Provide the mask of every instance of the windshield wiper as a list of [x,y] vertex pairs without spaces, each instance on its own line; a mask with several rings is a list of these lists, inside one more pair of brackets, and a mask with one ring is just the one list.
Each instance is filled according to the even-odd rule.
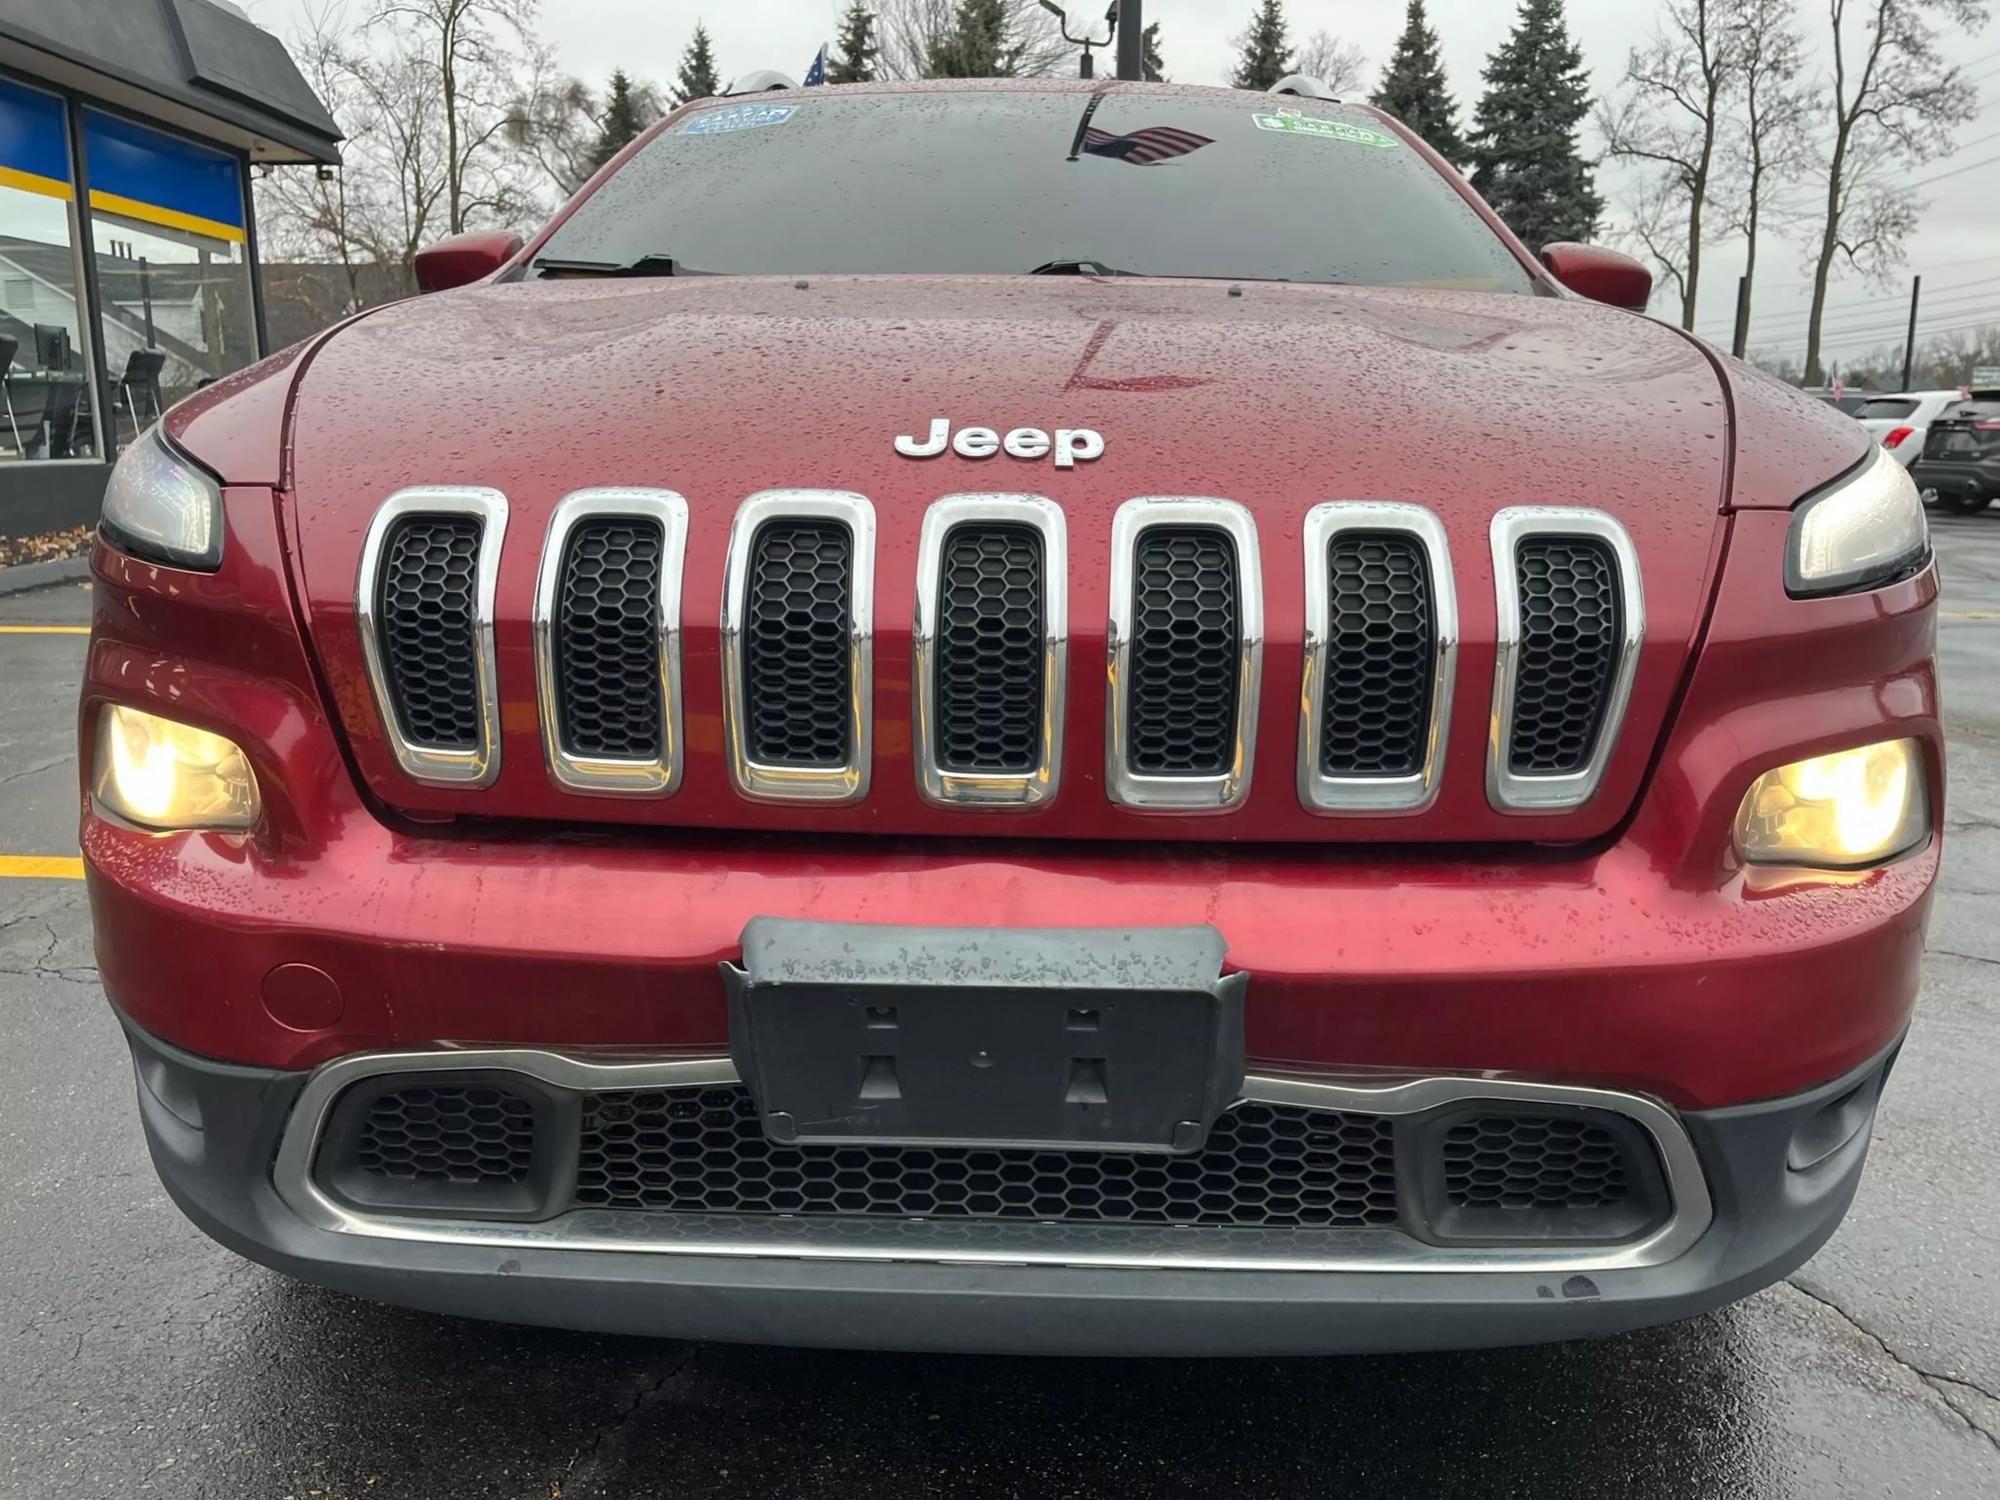
[[581,276],[626,277],[693,276],[713,274],[698,270],[663,254],[647,254],[628,262],[592,261],[542,257],[533,262],[533,268],[546,277]]
[[1028,275],[1088,275],[1098,277],[1116,277],[1139,276],[1144,274],[1112,267],[1106,263],[1092,259],[1059,259],[1046,262],[1028,271]]

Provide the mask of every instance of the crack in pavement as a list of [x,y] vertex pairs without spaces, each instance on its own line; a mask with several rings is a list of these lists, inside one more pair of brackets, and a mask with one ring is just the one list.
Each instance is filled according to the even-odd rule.
[[0,776],[0,786],[74,762],[74,753],[65,753],[57,758],[11,772]]
[[1963,1377],[1946,1375],[1925,1369],[1908,1358],[1846,1308],[1829,1297],[1788,1276],[1783,1284],[1833,1313],[1882,1351],[1889,1359],[1918,1378],[1973,1433],[2000,1453],[2000,1436],[1985,1426],[1954,1397],[1954,1388],[1973,1392],[1999,1405],[2000,1395],[1977,1382]]
[[699,1345],[690,1345],[680,1357],[654,1379],[643,1381],[624,1410],[616,1417],[602,1426],[588,1444],[576,1452],[562,1475],[551,1485],[550,1500],[561,1500],[567,1485],[587,1473],[588,1466],[595,1464],[607,1442],[623,1429],[674,1380],[686,1370],[699,1353]]
[[2000,959],[1939,947],[1928,947],[1925,956],[1940,956],[1989,965],[2000,964]]
[[24,913],[0,924],[1,932],[31,921],[40,925],[47,937],[47,943],[40,953],[30,958],[26,969],[0,963],[0,974],[17,977],[50,979],[70,983],[89,984],[97,982],[99,971],[95,966],[88,965],[76,967],[49,965],[47,961],[53,956],[61,940],[52,922],[39,914]]

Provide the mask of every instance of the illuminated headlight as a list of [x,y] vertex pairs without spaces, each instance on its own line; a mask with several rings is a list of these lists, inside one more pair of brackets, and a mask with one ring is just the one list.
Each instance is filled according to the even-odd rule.
[[1928,800],[1919,742],[1904,738],[1841,751],[1782,766],[1761,776],[1746,795],[1737,818],[1736,841],[1743,858],[1753,863],[1852,868],[1877,864],[1918,844],[1930,834]]
[[103,711],[97,736],[92,784],[94,795],[107,809],[135,825],[157,829],[248,829],[258,819],[259,799],[255,778],[240,747],[221,736],[132,708],[109,704]]
[[1931,557],[1927,525],[1919,493],[1909,473],[1885,450],[1878,447],[1856,472],[1795,508],[1791,522],[1786,567],[1788,592],[1796,598],[1848,593],[1886,584],[1919,572]]
[[102,527],[112,544],[137,556],[182,568],[211,571],[220,565],[222,545],[220,490],[208,476],[169,449],[157,426],[125,449],[110,474],[101,514]]

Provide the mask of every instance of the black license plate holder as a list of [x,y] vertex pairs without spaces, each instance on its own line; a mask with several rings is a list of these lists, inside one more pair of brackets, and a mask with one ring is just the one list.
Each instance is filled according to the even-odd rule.
[[1244,1072],[1243,975],[1222,976],[1223,938],[1213,927],[1110,929],[931,929],[756,919],[743,932],[743,963],[721,965],[729,996],[731,1055],[772,1140],[789,1143],[1080,1148],[1182,1154],[1200,1149],[1214,1120],[1239,1097]]

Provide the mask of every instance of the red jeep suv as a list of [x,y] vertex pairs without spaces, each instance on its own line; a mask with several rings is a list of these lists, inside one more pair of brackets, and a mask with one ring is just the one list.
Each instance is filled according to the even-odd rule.
[[1525,250],[1445,163],[1389,117],[1329,100],[1169,86],[1018,82],[816,89],[691,103],[622,152],[530,244],[475,235],[419,259],[432,295],[369,312],[187,400],[120,460],[105,502],[81,724],[84,853],[104,984],[132,1043],[143,1124],[167,1191],[220,1243],[297,1277],[396,1303],[487,1318],[705,1339],[986,1351],[1285,1353],[1490,1345],[1606,1333],[1708,1310],[1783,1276],[1828,1238],[1857,1189],[1878,1097],[1914,1003],[1944,797],[1930,545],[1911,480],[1849,420],[1644,316],[1646,272],[1587,246]]

